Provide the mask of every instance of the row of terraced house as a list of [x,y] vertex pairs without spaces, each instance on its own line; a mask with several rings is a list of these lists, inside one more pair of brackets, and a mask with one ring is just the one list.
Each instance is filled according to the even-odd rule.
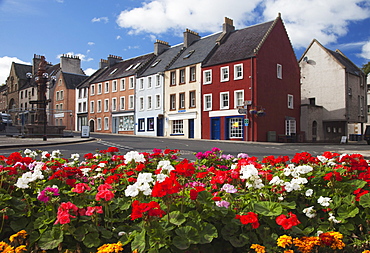
[[[280,15],[275,20],[236,30],[231,19],[225,18],[222,31],[202,38],[196,32],[186,29],[183,43],[173,46],[164,41],[155,41],[153,52],[130,59],[109,55],[106,61],[101,59],[99,69],[92,75],[87,77],[79,67],[80,61],[77,57],[62,56],[60,64],[48,66],[49,76],[55,76],[55,84],[50,90],[50,105],[49,124],[63,125],[71,129],[80,131],[82,126],[89,126],[90,132],[94,132],[187,138],[253,141],[305,141],[308,132],[310,140],[322,140],[329,135],[323,132],[322,137],[313,136],[313,120],[321,126],[328,123],[322,117],[317,119],[312,118],[306,125],[301,123],[301,74],[302,64],[307,64],[308,49],[301,60],[297,59]],[[12,76],[25,76],[27,72],[35,73],[35,66],[40,57],[35,55],[33,66],[13,64],[11,74],[8,79],[6,93],[8,109],[25,111],[34,105],[26,106],[27,100],[32,100],[33,81],[11,79]],[[350,128],[347,124],[362,124],[367,121],[366,116],[359,115],[355,120],[342,120],[345,124],[334,125],[336,133],[335,138],[348,133]],[[366,88],[360,89],[366,80],[362,72],[357,75],[362,85],[351,91],[356,93],[356,106],[366,106]],[[303,97],[311,103],[304,112],[323,110],[309,97]],[[14,95],[13,103],[11,95],[18,89],[29,97]],[[314,40],[312,45],[318,45],[325,49],[321,44]],[[320,131],[326,132],[323,126]],[[15,84],[19,86],[11,88]]]

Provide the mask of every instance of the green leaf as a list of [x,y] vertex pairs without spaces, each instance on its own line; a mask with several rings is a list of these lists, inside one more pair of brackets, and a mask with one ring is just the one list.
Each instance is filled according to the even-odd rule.
[[63,233],[60,229],[59,227],[53,227],[53,229],[51,230],[46,231],[42,234],[38,243],[39,247],[43,250],[49,250],[57,248],[59,244],[63,242]]
[[93,233],[88,233],[83,241],[84,245],[89,248],[98,247],[100,246],[101,242],[99,238],[99,233],[95,232],[91,232]]
[[82,242],[85,238],[85,237],[88,232],[83,226],[78,227],[73,233],[73,236],[77,241]]
[[186,220],[185,216],[179,211],[174,211],[169,214],[170,219],[170,223],[171,223],[175,225],[179,226],[185,222]]
[[354,217],[359,213],[359,209],[355,206],[345,205],[343,205],[338,208],[337,213],[340,218],[341,219],[345,219],[349,218]]
[[281,204],[275,202],[263,201],[262,202],[256,203],[254,205],[254,210],[259,214],[260,214],[264,216],[277,216],[281,214],[282,214],[283,209],[281,205]]
[[217,238],[218,237],[218,233],[216,227],[213,225],[209,223],[203,223],[202,229],[199,231],[200,241],[199,243],[202,244],[206,244],[212,242],[213,238]]
[[239,232],[239,230],[240,226],[233,222],[229,222],[223,227],[222,228],[221,233],[223,237],[225,240],[229,240]]
[[366,194],[365,194],[360,197],[360,199],[359,203],[362,207],[367,208],[369,208],[370,206],[370,193]]
[[237,247],[242,247],[249,243],[249,237],[245,234],[241,234],[238,236],[234,236],[229,240],[230,242],[233,246],[234,247],[239,248]]
[[289,209],[296,209],[296,205],[295,201],[287,202],[283,201],[285,202],[281,202],[280,204],[285,207]]
[[139,251],[137,252],[144,252],[146,247],[146,232],[147,231],[143,230],[139,233],[136,233],[136,234],[133,241],[132,240],[131,247],[132,251],[137,250]]
[[183,226],[185,227],[181,227],[175,230],[175,233],[178,235],[174,237],[172,242],[177,248],[182,250],[187,249],[190,245],[191,244],[198,244],[199,242],[199,235],[197,229],[191,226]]

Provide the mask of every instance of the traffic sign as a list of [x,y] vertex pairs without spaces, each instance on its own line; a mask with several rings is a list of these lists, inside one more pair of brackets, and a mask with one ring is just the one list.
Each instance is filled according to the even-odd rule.
[[249,125],[249,119],[247,118],[248,119],[244,119],[244,125],[247,126]]
[[238,108],[238,113],[241,114],[247,114],[248,110],[244,108],[240,108],[239,110]]

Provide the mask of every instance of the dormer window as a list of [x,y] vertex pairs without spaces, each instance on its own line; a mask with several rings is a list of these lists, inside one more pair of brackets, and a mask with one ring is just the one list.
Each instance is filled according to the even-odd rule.
[[192,50],[190,51],[183,57],[184,59],[188,58],[193,54],[195,50]]
[[110,74],[110,75],[114,74],[117,70],[117,68],[113,70]]
[[126,71],[130,70],[134,65],[132,63],[127,69],[126,67]]
[[161,59],[157,60],[151,65],[151,67],[155,67],[161,60]]
[[135,69],[139,67],[141,63],[138,63],[132,68]]

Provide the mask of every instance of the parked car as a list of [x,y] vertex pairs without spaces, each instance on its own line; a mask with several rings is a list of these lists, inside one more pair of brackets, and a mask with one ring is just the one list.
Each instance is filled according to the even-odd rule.
[[0,123],[6,126],[10,126],[14,123],[13,122],[11,118],[10,114],[2,113],[0,113]]
[[367,144],[370,145],[370,127],[369,125],[367,126],[366,127],[364,134],[364,140],[367,141]]

